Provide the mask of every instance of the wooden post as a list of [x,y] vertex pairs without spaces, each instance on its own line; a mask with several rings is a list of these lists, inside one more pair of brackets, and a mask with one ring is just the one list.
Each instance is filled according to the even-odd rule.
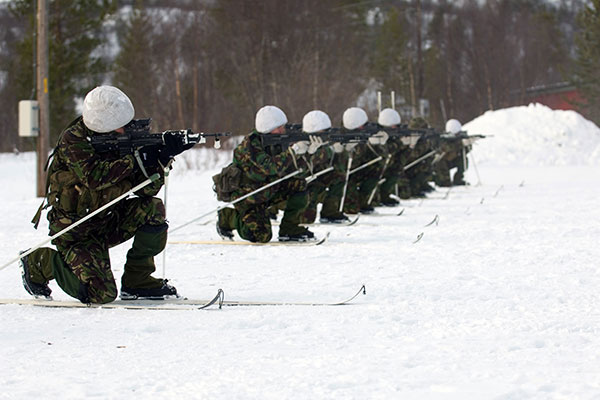
[[48,78],[48,0],[37,0],[38,5],[37,10],[37,99],[39,107],[39,134],[37,142],[37,197],[44,197],[46,193],[46,172],[44,169],[49,152],[49,109]]

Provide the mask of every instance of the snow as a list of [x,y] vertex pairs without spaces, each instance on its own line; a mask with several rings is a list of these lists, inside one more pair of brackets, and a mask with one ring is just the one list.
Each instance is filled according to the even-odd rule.
[[[319,236],[331,231],[329,241],[318,247],[268,247],[168,245],[166,273],[181,293],[191,298],[208,298],[222,287],[228,300],[258,300],[336,301],[349,297],[364,283],[368,292],[351,305],[338,307],[268,307],[228,308],[199,311],[156,311],[85,309],[51,309],[12,305],[0,306],[0,399],[43,397],[47,399],[112,398],[208,398],[231,399],[332,398],[349,399],[591,399],[600,397],[600,272],[597,239],[600,235],[598,128],[580,116],[535,105],[490,112],[463,126],[470,132],[494,135],[473,145],[476,163],[466,174],[472,186],[458,188],[437,190],[424,200],[405,200],[403,216],[363,216],[353,227],[314,227]],[[5,216],[0,234],[1,264],[46,238],[45,226],[35,232],[28,223],[41,201],[34,197],[34,154],[1,154],[1,202]],[[204,150],[187,152],[173,170],[168,191],[168,214],[173,228],[219,206],[211,190],[211,176],[227,163],[231,154]],[[0,289],[2,298],[26,298],[16,264],[1,271]],[[194,224],[172,234],[171,239],[217,239],[213,223]],[[111,249],[112,268],[119,277],[129,243]],[[67,296],[52,282],[54,298],[68,300]],[[398,213],[397,209],[379,209],[380,213]],[[426,227],[438,214],[439,222]],[[424,237],[413,245],[420,232]]]

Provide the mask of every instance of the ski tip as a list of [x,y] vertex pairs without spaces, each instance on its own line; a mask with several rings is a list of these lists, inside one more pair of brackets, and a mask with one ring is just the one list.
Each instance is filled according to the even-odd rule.
[[416,240],[412,243],[414,244],[420,241],[422,238],[424,234],[422,231],[417,237]]

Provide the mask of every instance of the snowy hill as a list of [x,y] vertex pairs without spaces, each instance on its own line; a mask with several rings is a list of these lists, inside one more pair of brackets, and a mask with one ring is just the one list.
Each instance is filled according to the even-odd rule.
[[[379,216],[364,216],[352,227],[314,226],[317,237],[331,232],[328,242],[318,247],[259,247],[170,244],[167,249],[166,277],[188,298],[206,298],[222,287],[228,300],[335,301],[349,297],[364,283],[368,292],[351,305],[336,307],[237,307],[199,311],[154,311],[87,309],[48,309],[11,305],[0,305],[0,399],[162,398],[261,399],[587,399],[600,397],[600,252],[596,242],[600,234],[598,128],[577,115],[531,106],[490,112],[464,126],[469,132],[496,135],[476,143],[473,152],[479,169],[470,168],[466,176],[471,186],[437,190],[426,199],[404,200],[401,207],[379,210]],[[36,232],[29,223],[41,200],[34,197],[34,155],[1,154],[0,202],[4,216],[0,236],[0,264],[47,238],[44,221]],[[211,176],[228,162],[230,155],[203,150],[186,152],[173,169],[168,195],[168,217],[173,228],[219,206],[211,189]],[[16,264],[0,271],[0,298],[27,298]],[[217,239],[212,217],[171,234],[170,240]],[[112,269],[119,280],[130,242],[111,249]],[[54,281],[50,285],[56,299],[67,300]],[[158,277],[163,271],[158,257]]]
[[574,111],[553,110],[541,104],[530,104],[530,105],[490,111],[464,125],[463,129],[470,134],[494,135],[476,143],[476,161],[496,165],[517,165],[540,166],[565,165],[600,165],[600,128]]

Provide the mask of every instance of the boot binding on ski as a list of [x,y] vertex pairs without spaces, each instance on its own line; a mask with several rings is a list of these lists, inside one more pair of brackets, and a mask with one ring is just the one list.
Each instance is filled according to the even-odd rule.
[[164,279],[161,287],[155,288],[133,288],[121,287],[120,299],[124,300],[163,300],[173,298],[180,298],[177,292],[176,288],[168,284],[168,280]]
[[279,242],[305,242],[312,241],[316,240],[314,233],[306,228],[302,232],[290,234],[280,234],[278,238]]

